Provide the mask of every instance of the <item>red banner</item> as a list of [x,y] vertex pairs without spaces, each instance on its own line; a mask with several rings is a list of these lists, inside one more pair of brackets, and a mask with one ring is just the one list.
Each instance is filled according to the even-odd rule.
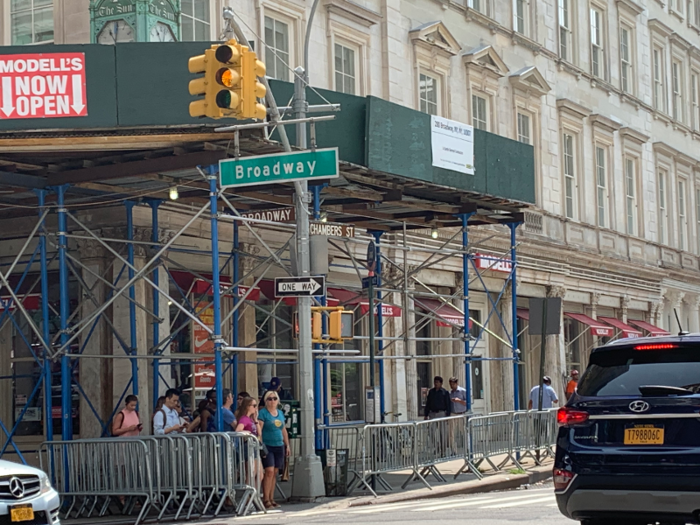
[[85,53],[46,53],[37,54],[0,55],[0,119],[79,117],[87,115]]
[[[193,353],[210,354],[214,352],[214,342],[210,339],[210,335],[200,324],[192,321],[192,337]],[[195,388],[214,388],[215,384],[215,370],[212,357],[203,358],[200,361],[211,361],[212,365],[196,363],[194,367],[195,378],[194,383]],[[210,306],[199,314],[199,319],[208,327],[213,328],[213,307]]]

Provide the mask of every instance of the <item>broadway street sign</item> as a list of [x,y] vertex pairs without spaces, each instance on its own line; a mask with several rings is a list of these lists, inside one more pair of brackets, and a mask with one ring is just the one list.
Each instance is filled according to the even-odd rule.
[[325,276],[306,276],[304,277],[288,277],[275,279],[275,297],[315,297],[325,295]]
[[259,220],[278,222],[294,222],[296,218],[295,215],[295,208],[291,207],[286,208],[281,208],[269,210],[260,210],[241,213],[241,217]]
[[299,180],[335,178],[339,176],[337,148],[322,149],[246,157],[221,160],[219,164],[220,172],[220,184],[222,188],[291,182]]

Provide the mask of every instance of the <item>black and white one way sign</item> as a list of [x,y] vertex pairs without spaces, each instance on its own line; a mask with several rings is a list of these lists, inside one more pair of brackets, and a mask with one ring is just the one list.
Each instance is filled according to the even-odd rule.
[[288,277],[275,279],[275,293],[276,297],[316,297],[325,295],[325,276],[310,276],[308,277]]

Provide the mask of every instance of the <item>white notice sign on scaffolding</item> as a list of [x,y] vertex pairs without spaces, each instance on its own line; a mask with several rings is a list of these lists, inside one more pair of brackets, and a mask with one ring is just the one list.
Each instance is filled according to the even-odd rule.
[[474,127],[465,124],[433,115],[431,119],[431,132],[432,166],[474,175]]

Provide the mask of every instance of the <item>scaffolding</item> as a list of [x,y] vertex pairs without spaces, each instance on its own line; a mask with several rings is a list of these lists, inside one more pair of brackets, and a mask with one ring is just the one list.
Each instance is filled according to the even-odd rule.
[[[245,356],[253,352],[295,364],[298,350],[239,343],[241,307],[249,305],[266,320],[274,318],[292,332],[292,324],[275,314],[283,299],[275,298],[270,310],[248,300],[270,274],[292,274],[289,251],[295,233],[293,225],[242,216],[242,212],[262,202],[280,205],[279,190],[243,195],[218,187],[217,164],[191,169],[184,175],[147,191],[137,190],[127,184],[109,186],[114,193],[85,195],[84,186],[65,184],[35,190],[35,205],[24,199],[22,209],[36,209],[37,220],[11,262],[0,273],[3,290],[1,324],[11,323],[40,371],[36,384],[12,423],[0,420],[5,437],[0,456],[12,450],[22,462],[27,462],[14,436],[31,406],[41,400],[45,440],[53,440],[53,416],[60,407],[61,440],[74,438],[74,390],[96,420],[103,436],[109,435],[112,421],[127,393],[142,394],[144,384],[152,383],[149,404],[154,405],[164,386],[170,386],[162,368],[185,362],[191,364],[193,392],[197,367],[213,367],[213,382],[219,407],[227,373],[232,391],[238,392],[239,366],[261,362],[260,357],[250,361]],[[342,288],[352,293],[339,302],[356,308],[369,298],[359,285],[366,270],[361,254],[371,240],[378,244],[377,286],[372,304],[376,305],[376,353],[381,421],[387,416],[385,362],[455,358],[463,360],[468,411],[471,407],[470,383],[472,363],[478,360],[513,362],[514,410],[519,409],[516,292],[516,229],[523,220],[517,205],[494,212],[491,205],[473,204],[443,220],[447,237],[438,241],[408,232],[425,226],[425,222],[384,218],[358,209],[356,213],[336,209],[330,197],[344,195],[335,187],[321,185],[313,187],[313,217],[319,221],[324,212],[339,222],[360,222],[365,232],[353,238],[328,238],[330,250],[350,261],[358,286]],[[128,362],[125,384],[119,386],[120,394],[106,417],[84,389],[79,362],[92,359]],[[317,424],[331,425],[328,389],[331,363],[370,363],[366,353],[317,345],[314,350],[314,416]],[[419,274],[451,259],[460,261],[464,279],[454,294],[442,293],[420,279]],[[484,224],[508,231],[510,250],[484,257],[469,240],[469,230]],[[90,226],[85,213],[122,207],[126,226],[122,239]],[[189,326],[205,331],[213,347],[209,353],[169,352],[171,344]],[[90,242],[110,256],[115,280],[96,272],[76,254],[76,244]],[[411,343],[423,340],[458,342],[464,352],[426,356],[406,353]],[[386,336],[385,302],[389,294],[401,297],[403,313],[401,331]],[[123,353],[85,352],[100,323],[104,324]],[[473,346],[489,335],[511,350],[507,357],[472,357]],[[489,302],[485,322],[469,318],[470,294],[483,291]],[[499,290],[490,290],[483,275],[495,265],[505,263],[511,268]],[[165,200],[162,195],[174,181],[188,192],[196,206]],[[150,208],[150,239],[137,238],[133,213]],[[210,275],[177,262],[178,253],[210,259]],[[436,321],[450,329],[448,337],[424,338],[415,336],[422,326]],[[199,296],[177,283],[176,272],[186,272],[205,285]],[[161,216],[176,216],[182,225],[164,238]],[[197,248],[182,240],[187,232],[198,238],[208,234],[209,249]],[[39,318],[24,305],[39,289],[40,299]],[[117,301],[128,304],[128,323],[116,322]],[[143,323],[136,322],[140,315],[151,325],[151,341],[144,347]],[[510,320],[506,320],[499,309],[506,295],[510,295]],[[241,238],[260,248],[260,255],[243,251]],[[176,308],[176,317],[167,324],[163,302]],[[58,297],[54,301],[49,290],[58,273]],[[445,306],[460,313],[461,319],[440,314]],[[425,199],[409,203],[414,209],[435,204]],[[223,224],[233,235],[224,241],[218,237]],[[406,345],[400,354],[389,352],[401,340]],[[317,431],[316,447],[323,448],[325,440]],[[223,429],[222,412],[217,411],[217,429]],[[61,391],[60,404],[53,401],[55,388]],[[367,308],[354,322],[373,314]],[[18,380],[14,371],[0,380]],[[316,304],[325,307],[328,298],[323,296]],[[147,290],[137,298],[137,284]],[[135,251],[145,254],[137,265]],[[470,323],[478,323],[478,331],[470,330]],[[240,271],[245,259],[248,271]],[[103,286],[107,293],[96,293]]]

